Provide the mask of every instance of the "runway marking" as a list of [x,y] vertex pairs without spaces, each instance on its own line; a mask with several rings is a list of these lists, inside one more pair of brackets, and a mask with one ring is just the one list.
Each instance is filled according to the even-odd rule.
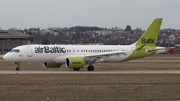
[[1,69],[0,74],[180,74],[180,70],[126,70],[118,71],[120,70],[116,71],[22,71],[24,70],[20,71],[6,70],[2,70]]

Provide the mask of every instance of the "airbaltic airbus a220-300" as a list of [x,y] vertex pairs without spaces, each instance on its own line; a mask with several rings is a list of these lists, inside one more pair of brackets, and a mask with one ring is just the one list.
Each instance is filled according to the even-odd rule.
[[88,71],[92,71],[94,70],[93,63],[104,62],[118,62],[131,60],[140,58],[153,55],[156,54],[163,53],[167,52],[170,48],[162,47],[156,47],[156,44],[161,24],[162,20],[162,18],[156,18],[144,33],[139,39],[138,41],[133,44],[129,45],[24,45],[13,48],[10,52],[6,53],[3,57],[5,60],[14,62],[18,64],[18,67],[15,69],[18,71],[20,70],[20,66],[19,66],[21,62],[42,62],[44,67],[53,68],[59,67],[63,64],[65,64],[65,66],[69,68],[73,68],[76,71],[80,70],[80,68],[83,68],[86,64],[89,65],[87,68]]

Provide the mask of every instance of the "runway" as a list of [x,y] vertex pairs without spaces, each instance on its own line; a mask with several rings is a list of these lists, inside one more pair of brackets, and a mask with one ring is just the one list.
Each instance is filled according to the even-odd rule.
[[180,74],[180,70],[125,70],[119,71],[121,70],[115,71],[25,71],[21,70],[23,71],[6,70],[2,70],[1,69],[0,74]]

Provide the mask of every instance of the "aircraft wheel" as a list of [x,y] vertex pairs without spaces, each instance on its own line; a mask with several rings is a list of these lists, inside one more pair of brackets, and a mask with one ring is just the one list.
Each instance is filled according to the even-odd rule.
[[79,68],[73,68],[74,71],[79,71],[81,69]]
[[94,71],[94,67],[91,65],[87,67],[87,70],[90,71]]
[[16,71],[20,71],[20,67],[16,67]]

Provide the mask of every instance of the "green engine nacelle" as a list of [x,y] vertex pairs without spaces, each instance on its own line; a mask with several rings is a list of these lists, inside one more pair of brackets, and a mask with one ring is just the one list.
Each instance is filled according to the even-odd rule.
[[68,57],[70,58],[66,58],[65,63],[66,67],[71,68],[83,68],[85,64],[85,62],[84,58],[78,57]]
[[50,62],[46,63],[48,62],[44,62],[43,65],[44,67],[49,68],[60,68],[61,64],[60,63]]

